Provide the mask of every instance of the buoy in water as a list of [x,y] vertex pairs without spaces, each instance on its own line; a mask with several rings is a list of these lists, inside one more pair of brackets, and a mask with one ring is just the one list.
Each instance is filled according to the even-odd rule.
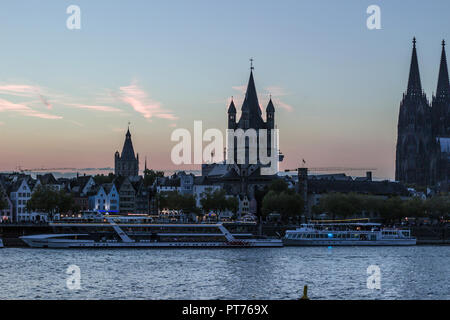
[[299,299],[302,300],[309,300],[308,296],[307,295],[308,287],[309,286],[305,285],[303,291],[303,296]]

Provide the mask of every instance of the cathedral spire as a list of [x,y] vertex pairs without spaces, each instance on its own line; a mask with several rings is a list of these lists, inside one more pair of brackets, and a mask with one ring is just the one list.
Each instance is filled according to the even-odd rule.
[[414,36],[413,41],[413,48],[411,61],[409,77],[408,83],[407,94],[415,94],[419,95],[422,94],[422,89],[421,85],[419,69],[417,56],[416,47],[416,39]]
[[448,70],[446,58],[445,45],[445,40],[442,40],[442,49],[440,65],[438,80],[436,95],[436,97],[439,97],[443,96],[448,97],[450,88]]

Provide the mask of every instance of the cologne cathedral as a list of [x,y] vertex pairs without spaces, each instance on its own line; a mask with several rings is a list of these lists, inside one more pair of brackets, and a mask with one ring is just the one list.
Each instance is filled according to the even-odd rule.
[[448,191],[450,163],[450,90],[448,70],[445,49],[445,41],[442,41],[442,49],[436,94],[432,96],[431,104],[427,98],[422,88],[419,70],[416,46],[416,39],[414,38],[407,91],[403,94],[403,98],[400,104],[398,123],[398,133],[396,151],[396,169],[395,176],[396,180],[409,185],[433,187],[438,191]]

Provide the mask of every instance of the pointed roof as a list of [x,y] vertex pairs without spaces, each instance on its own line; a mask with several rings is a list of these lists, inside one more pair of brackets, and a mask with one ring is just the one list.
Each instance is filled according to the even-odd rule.
[[238,127],[243,128],[245,123],[243,123],[244,119],[249,121],[249,128],[259,129],[264,127],[264,122],[262,118],[262,113],[260,108],[253,76],[253,67],[252,67],[245,97],[241,110],[243,112],[238,124]]
[[233,99],[232,99],[228,109],[228,112],[229,114],[232,113],[236,114],[236,110]]
[[254,82],[253,71],[251,70],[250,76],[245,97],[244,104],[246,104],[249,109],[250,113],[256,115],[260,115],[261,117],[261,108],[260,110],[255,84]]
[[274,113],[275,111],[275,109],[271,98],[271,96],[268,104],[266,108],[266,112],[269,112]]
[[422,89],[421,85],[419,69],[417,56],[416,47],[416,39],[414,36],[413,41],[413,48],[411,61],[409,77],[408,83],[407,94],[422,94]]
[[442,43],[442,49],[440,65],[438,80],[436,95],[437,97],[444,96],[449,96],[450,85],[449,80],[448,70],[446,58],[445,47],[445,40],[443,40]]
[[134,150],[131,138],[131,134],[128,127],[125,140],[123,147],[121,155],[121,159],[124,160],[136,160]]

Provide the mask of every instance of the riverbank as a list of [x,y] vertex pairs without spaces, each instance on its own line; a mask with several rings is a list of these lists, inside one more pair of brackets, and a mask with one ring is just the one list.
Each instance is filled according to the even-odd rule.
[[[42,234],[49,234],[53,233],[53,228],[46,224],[0,224],[0,238],[2,238],[5,247],[26,247],[26,245],[19,237],[27,235]],[[417,245],[450,245],[450,225],[437,225],[435,226],[416,226],[410,227],[413,236],[417,237]],[[262,231],[263,235],[274,237],[283,237],[286,230],[295,229],[296,225],[286,225],[264,224],[262,227]],[[247,232],[256,232],[256,228],[252,228]]]

